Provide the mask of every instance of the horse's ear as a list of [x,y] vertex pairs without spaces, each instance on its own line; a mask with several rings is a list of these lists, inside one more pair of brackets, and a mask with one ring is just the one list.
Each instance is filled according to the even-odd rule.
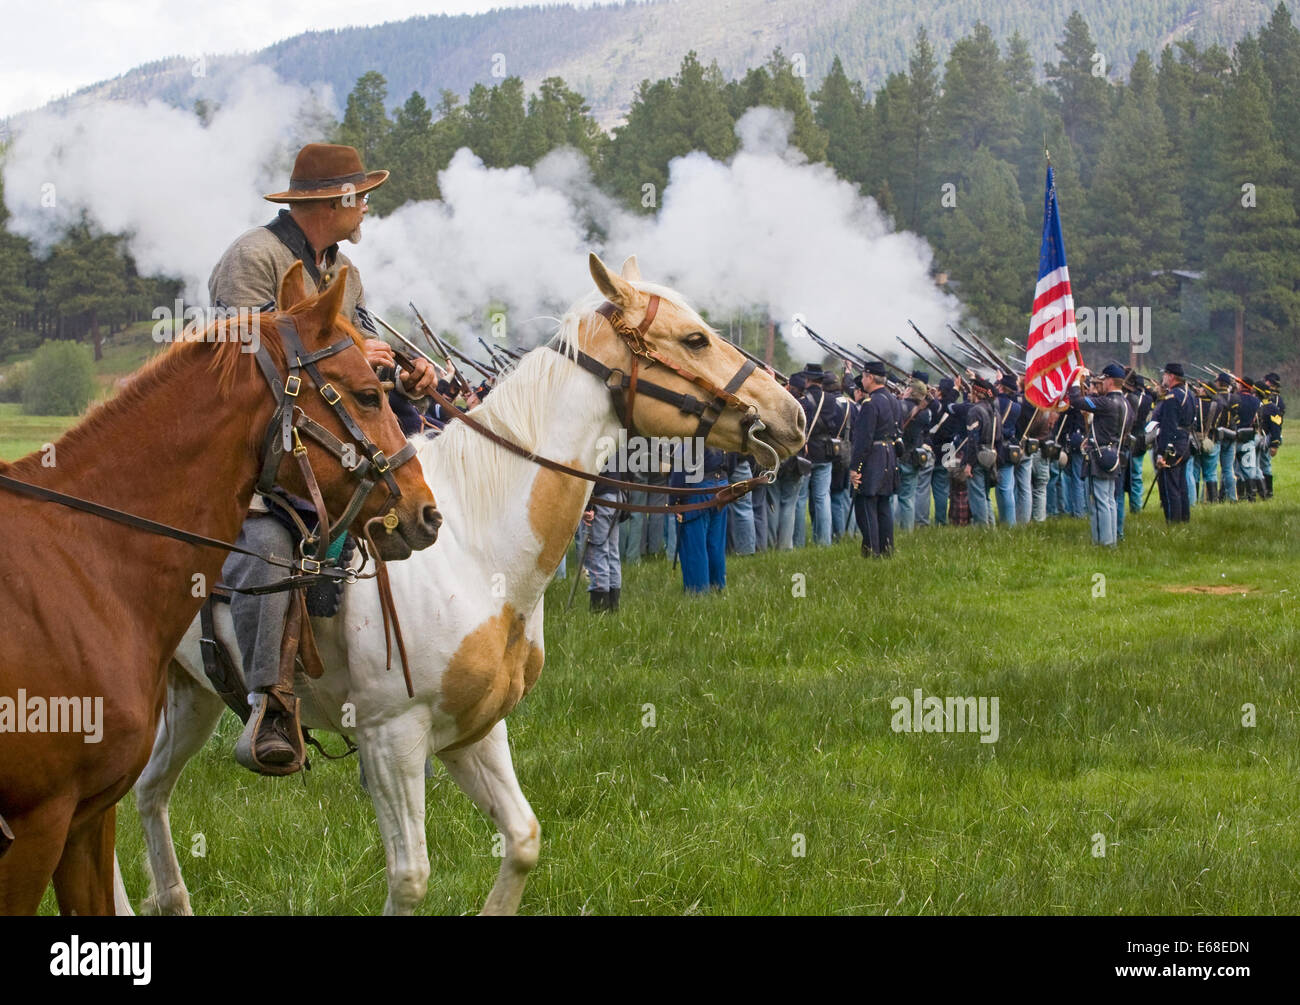
[[349,268],[345,265],[339,271],[333,283],[317,297],[302,317],[305,322],[319,332],[327,332],[332,328],[341,308],[348,278]]
[[635,254],[627,257],[623,264],[621,271],[622,277],[630,282],[639,282],[642,278],[636,256]]
[[304,276],[304,268],[301,260],[295,260],[283,277],[280,283],[276,301],[277,310],[286,312],[308,298],[309,294],[306,288]]
[[621,307],[626,307],[635,300],[636,292],[633,287],[620,276],[611,272],[599,257],[593,251],[589,256],[589,266],[592,277],[601,293],[611,302]]

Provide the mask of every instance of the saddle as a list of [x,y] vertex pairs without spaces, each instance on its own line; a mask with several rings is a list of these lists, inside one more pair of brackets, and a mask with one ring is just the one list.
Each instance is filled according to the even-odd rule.
[[[271,691],[286,713],[283,719],[285,736],[294,751],[292,760],[283,764],[264,764],[256,755],[255,749],[241,740],[236,759],[258,773],[275,776],[291,774],[311,765],[305,754],[305,744],[310,744],[328,759],[346,757],[356,749],[350,741],[344,754],[331,755],[301,726],[298,701],[293,692],[294,676],[301,671],[314,680],[321,677],[324,669],[315,643],[310,620],[312,616],[330,617],[337,614],[343,583],[323,582],[292,590],[281,646],[278,679]],[[219,585],[200,610],[201,649],[205,674],[222,700],[246,725],[252,716],[258,717],[252,733],[256,736],[267,709],[267,700],[261,696],[250,696],[242,671],[218,637],[215,628],[214,604],[230,602],[230,592]],[[345,562],[350,559],[356,544],[349,538],[343,545],[342,555]]]

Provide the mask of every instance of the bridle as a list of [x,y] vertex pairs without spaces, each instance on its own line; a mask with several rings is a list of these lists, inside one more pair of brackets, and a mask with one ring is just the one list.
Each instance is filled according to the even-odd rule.
[[[742,412],[741,426],[747,443],[764,427],[756,407],[735,394],[757,367],[747,358],[724,387],[682,367],[652,348],[644,339],[657,314],[661,297],[651,294],[642,321],[637,325],[630,324],[616,305],[607,300],[595,308],[629,349],[632,357],[627,371],[609,366],[584,351],[561,342],[547,343],[550,348],[598,378],[609,391],[613,408],[623,427],[631,434],[636,433],[632,412],[638,393],[677,407],[682,412],[700,418],[694,435],[704,439],[727,408]],[[537,456],[504,440],[452,407],[449,413],[504,447],[544,467],[603,485],[633,492],[674,495],[710,495],[706,501],[668,506],[644,505],[604,497],[600,505],[628,511],[654,513],[678,513],[699,509],[720,507],[744,496],[761,484],[769,484],[775,480],[775,470],[762,471],[759,475],[710,490],[673,486],[654,486],[590,473]],[[641,360],[664,367],[708,393],[706,400],[640,378]]]
[[[395,531],[399,520],[393,510],[402,495],[393,472],[415,456],[415,446],[408,442],[390,458],[373,443],[342,403],[342,395],[319,373],[318,362],[356,346],[350,336],[315,352],[307,353],[292,316],[280,316],[275,320],[289,373],[283,377],[265,345],[259,344],[255,358],[275,400],[275,408],[263,439],[262,463],[256,490],[291,517],[301,534],[306,572],[318,571],[331,542],[350,525],[381,481],[389,494],[379,515],[387,532]],[[331,522],[300,432],[334,456],[358,483],[346,508],[336,521]],[[279,469],[286,453],[294,455],[317,514],[317,529],[313,535],[293,508],[274,491]],[[314,385],[354,442],[346,444],[304,412],[297,402],[303,382],[302,371]],[[305,558],[308,547],[313,546],[312,559]]]
[[[599,378],[609,391],[616,415],[627,431],[635,433],[631,420],[635,396],[639,393],[676,406],[683,412],[700,417],[695,435],[705,438],[722,413],[729,407],[746,413],[741,422],[747,441],[764,428],[755,405],[743,401],[735,393],[757,366],[748,359],[722,389],[705,378],[678,366],[648,346],[644,338],[658,310],[660,296],[652,295],[640,325],[630,325],[616,306],[607,301],[595,309],[627,345],[633,354],[628,372],[607,365],[575,347],[551,341],[548,347]],[[708,496],[704,501],[671,505],[650,505],[625,502],[616,498],[601,498],[600,506],[627,511],[649,513],[679,513],[708,508],[717,508],[739,499],[761,484],[770,484],[775,478],[775,470],[768,470],[750,478],[709,489],[640,483],[595,474],[540,456],[487,428],[434,389],[428,393],[450,418],[460,421],[498,446],[544,468],[601,485],[633,492],[667,495]],[[642,358],[666,367],[711,394],[707,401],[638,378]]]
[[[290,578],[241,592],[264,593],[298,588],[325,581],[356,582],[357,571],[328,565],[321,560],[336,531],[348,525],[377,485],[374,475],[381,477],[389,493],[382,520],[386,530],[396,529],[397,519],[391,511],[402,495],[392,472],[415,455],[414,445],[408,444],[390,459],[374,445],[343,406],[338,391],[322,378],[315,363],[355,345],[350,337],[314,353],[306,353],[292,317],[277,318],[289,373],[283,380],[264,343],[259,345],[255,358],[277,402],[265,436],[262,465],[256,489],[267,493],[273,488],[285,449],[296,456],[318,511],[320,528],[330,528],[317,543],[316,558],[286,558],[260,552],[92,501],[0,474],[0,487],[17,494],[98,516],[128,527],[200,547],[210,547],[253,557],[290,572]],[[329,523],[319,488],[297,430],[301,429],[337,458],[360,482],[346,511],[336,524]],[[356,442],[347,445],[309,417],[294,403],[303,382],[298,370],[304,370]],[[365,458],[350,465],[347,456],[359,448]],[[306,537],[315,540],[296,513],[292,514]],[[265,496],[286,506],[275,494]]]
[[[645,337],[657,314],[661,297],[651,294],[642,321],[636,327],[630,324],[615,304],[606,300],[595,309],[609,324],[631,351],[631,360],[628,374],[608,367],[579,349],[574,356],[579,365],[600,377],[612,394],[616,413],[629,433],[635,433],[633,409],[637,392],[677,406],[683,412],[698,415],[700,420],[694,435],[704,440],[727,407],[738,410],[747,415],[742,424],[748,438],[753,422],[758,421],[757,407],[740,399],[735,393],[756,368],[756,363],[747,359],[723,388],[699,375],[683,368],[649,346]],[[708,393],[711,399],[703,401],[692,396],[675,392],[656,384],[638,379],[642,359],[671,370]],[[613,384],[609,378],[619,375]]]

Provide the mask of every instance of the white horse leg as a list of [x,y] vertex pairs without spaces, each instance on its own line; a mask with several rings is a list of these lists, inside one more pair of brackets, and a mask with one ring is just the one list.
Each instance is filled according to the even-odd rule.
[[114,915],[119,916],[135,916],[125,888],[121,873],[119,862],[115,851],[114,856],[114,876],[113,880],[114,890]]
[[178,778],[186,763],[209,739],[226,706],[222,700],[173,664],[169,670],[166,714],[161,718],[150,758],[135,786],[137,807],[145,834],[151,877],[151,894],[141,905],[142,913],[190,915],[192,911],[172,839],[168,810],[169,799]]
[[386,854],[388,893],[384,915],[411,915],[426,895],[430,870],[425,833],[425,780],[424,767],[428,751],[429,720],[427,708],[417,707],[375,726],[357,729],[357,744],[364,763],[367,787],[375,808]]
[[484,738],[466,748],[445,752],[439,755],[453,778],[483,812],[491,818],[505,839],[505,855],[495,882],[482,911],[486,915],[512,915],[517,912],[528,875],[538,861],[540,849],[540,826],[519,785],[513,766],[507,739],[506,723],[501,719]]

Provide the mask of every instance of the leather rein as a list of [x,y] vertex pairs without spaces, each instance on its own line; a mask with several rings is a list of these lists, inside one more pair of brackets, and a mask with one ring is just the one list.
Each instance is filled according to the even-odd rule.
[[[265,435],[257,490],[283,507],[287,506],[271,493],[285,451],[294,454],[317,509],[320,526],[329,530],[318,538],[305,530],[304,543],[315,543],[314,556],[286,559],[249,550],[237,544],[202,535],[101,504],[0,474],[0,488],[97,516],[139,530],[197,546],[215,548],[247,555],[289,571],[290,578],[246,592],[269,593],[330,581],[356,582],[358,571],[325,564],[324,555],[330,541],[353,520],[381,479],[389,494],[384,511],[384,528],[395,528],[397,518],[390,513],[402,495],[392,472],[416,454],[411,443],[389,459],[366,435],[341,403],[341,394],[322,378],[316,363],[355,345],[350,336],[314,353],[306,353],[292,317],[276,319],[289,371],[283,378],[265,345],[259,345],[255,358],[277,404]],[[336,524],[330,524],[316,479],[300,437],[300,431],[335,456],[359,483],[347,508]],[[296,403],[303,379],[299,371],[304,370],[356,442],[347,445],[305,414]],[[348,463],[358,453],[363,456]]]
[[[637,393],[677,406],[681,412],[700,417],[694,436],[705,438],[725,410],[732,409],[746,413],[741,425],[747,430],[759,421],[755,406],[740,399],[736,393],[757,366],[748,359],[723,388],[699,375],[682,368],[650,347],[644,339],[657,313],[660,297],[652,294],[640,325],[629,324],[618,307],[607,300],[595,309],[632,351],[628,373],[608,366],[577,348],[570,357],[563,346],[550,343],[549,347],[599,378],[610,393],[614,410],[624,428],[634,434],[633,409]],[[538,455],[492,431],[435,390],[428,393],[450,418],[459,420],[495,444],[539,466],[600,485],[651,495],[709,495],[703,502],[661,505],[638,504],[602,497],[599,506],[628,511],[650,513],[679,513],[708,508],[719,508],[774,480],[775,471],[766,471],[747,479],[710,489],[652,485],[591,473]],[[705,391],[710,397],[704,400],[639,378],[642,359],[667,368]]]

